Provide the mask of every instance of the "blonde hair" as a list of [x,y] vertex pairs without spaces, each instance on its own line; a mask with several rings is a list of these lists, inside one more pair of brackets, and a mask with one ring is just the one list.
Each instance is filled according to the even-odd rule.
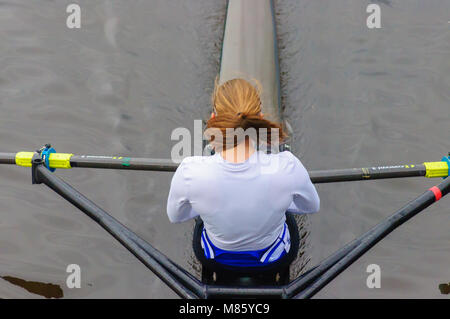
[[[271,144],[274,131],[279,134],[276,142],[282,142],[286,137],[281,124],[273,122],[263,118],[261,112],[262,108],[260,96],[261,92],[261,87],[258,82],[256,87],[245,80],[240,78],[227,81],[220,85],[216,77],[214,90],[212,96],[213,115],[208,121],[206,135],[213,147],[218,147],[224,150],[235,146],[242,142],[244,138],[241,134],[236,135],[234,134],[227,136],[229,129],[243,129],[238,131],[242,132],[251,129],[255,130],[257,144],[263,142]],[[266,141],[261,140],[260,132],[265,131]],[[215,132],[221,134],[222,140],[216,138]]]

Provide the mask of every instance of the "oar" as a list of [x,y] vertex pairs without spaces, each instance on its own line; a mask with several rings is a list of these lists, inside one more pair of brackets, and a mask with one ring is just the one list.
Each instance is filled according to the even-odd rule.
[[295,298],[310,298],[313,296],[366,252],[377,243],[395,229],[420,212],[442,198],[450,192],[450,178],[446,178],[442,183],[431,188],[421,195],[407,204],[390,217],[375,227],[360,239],[358,245],[352,249],[331,267],[326,271],[316,275],[316,279],[311,285],[295,296]]
[[[450,166],[450,157],[445,157],[439,162],[427,162],[420,164],[405,164],[385,166],[375,166],[364,168],[357,168],[330,170],[313,170],[309,172],[311,179],[314,183],[323,183],[353,181],[409,177],[445,177],[449,176]],[[175,171],[179,165],[168,159],[138,158],[132,157],[116,156],[77,155],[66,153],[55,153],[49,153],[48,160],[48,168],[62,168],[67,169],[77,167],[111,169],[136,170],[159,171]],[[31,159],[33,156],[33,152],[20,152],[18,153],[0,153],[0,164],[13,164],[26,167],[31,167]]]
[[[92,168],[111,169],[136,170],[157,171],[175,171],[178,166],[178,164],[170,160],[147,158],[136,158],[121,156],[106,156],[84,155],[77,155],[66,153],[51,153],[49,156],[49,168],[55,168],[68,169],[76,167]],[[31,159],[33,156],[34,152],[19,152],[17,153],[0,153],[0,164],[13,164],[25,167],[31,167]]]

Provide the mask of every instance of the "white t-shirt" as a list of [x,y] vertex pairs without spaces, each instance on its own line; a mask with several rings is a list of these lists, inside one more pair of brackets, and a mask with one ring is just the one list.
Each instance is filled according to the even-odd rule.
[[210,239],[214,245],[221,249],[232,251],[243,251],[263,249],[271,245],[281,233],[284,225],[286,211],[300,214],[318,212],[320,205],[320,200],[315,188],[311,181],[308,173],[298,158],[291,153],[286,151],[275,154],[267,154],[257,151],[247,161],[240,163],[232,163],[227,161],[218,153],[212,156],[200,156],[188,157],[183,160],[173,176],[167,203],[167,214],[171,222],[182,222],[200,215]]

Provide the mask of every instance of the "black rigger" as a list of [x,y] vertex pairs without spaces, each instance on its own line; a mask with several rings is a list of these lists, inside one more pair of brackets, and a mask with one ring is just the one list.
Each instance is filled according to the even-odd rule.
[[287,285],[267,287],[221,287],[203,284],[188,272],[177,265],[147,242],[138,236],[64,181],[57,177],[43,166],[43,160],[37,154],[33,159],[33,183],[43,183],[59,194],[90,217],[111,234],[182,298],[190,298],[259,297],[272,298],[310,298],[389,233],[436,201],[436,191],[444,196],[450,192],[450,178],[446,179],[435,188],[435,192],[428,190],[399,210],[393,215],[327,258],[321,263]]
[[33,167],[33,183],[43,183],[67,200],[91,218],[107,231],[154,273],[181,297],[186,298],[195,298],[204,297],[204,288],[201,282],[170,260],[164,255],[127,228],[75,189],[61,179],[57,177],[42,165],[42,161],[39,157]]
[[[390,217],[376,226],[356,241],[357,246],[352,249],[344,255],[326,271],[317,276],[312,284],[294,297],[297,298],[310,298],[313,296],[366,252],[395,229],[437,201],[436,195],[433,191],[429,190],[424,193],[404,206]],[[446,178],[442,183],[436,186],[443,197],[450,192],[450,178]]]

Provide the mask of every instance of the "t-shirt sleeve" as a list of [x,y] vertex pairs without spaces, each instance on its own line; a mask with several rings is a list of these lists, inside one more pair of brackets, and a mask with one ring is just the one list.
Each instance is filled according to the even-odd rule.
[[311,181],[310,177],[307,171],[303,165],[298,158],[291,154],[292,158],[292,165],[290,176],[292,183],[293,190],[292,192],[293,196],[293,200],[288,209],[289,212],[300,214],[314,213],[319,211],[320,207],[320,199],[318,195],[317,191],[315,187]]
[[172,179],[168,197],[167,206],[167,214],[170,222],[174,223],[183,222],[198,216],[198,214],[193,210],[188,197],[188,189],[184,174],[185,164],[182,162],[176,171]]

